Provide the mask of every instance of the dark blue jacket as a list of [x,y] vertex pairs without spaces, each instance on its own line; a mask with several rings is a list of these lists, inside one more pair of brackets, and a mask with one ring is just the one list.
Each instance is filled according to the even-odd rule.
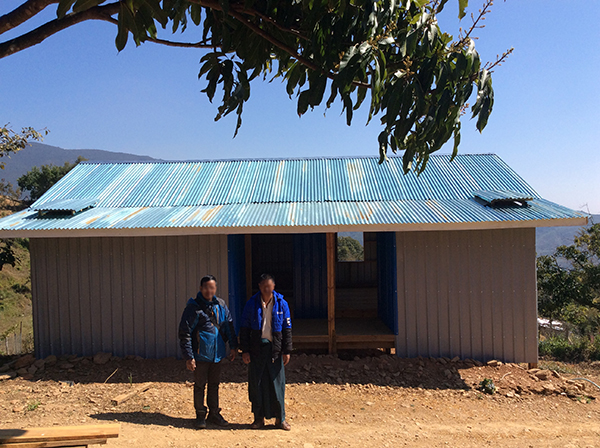
[[[199,292],[196,299],[190,298],[183,313],[179,328],[180,347],[185,360],[193,359],[205,362],[218,362],[227,356],[225,342],[229,343],[230,349],[237,349],[237,340],[231,315],[228,308],[222,299],[215,297],[209,302],[203,298],[202,294]],[[219,328],[215,327],[211,319],[211,313],[214,313],[214,318]]]
[[[247,352],[253,355],[258,355],[260,351],[260,346],[262,335],[262,316],[263,312],[260,291],[248,300],[244,308],[241,324],[240,335],[240,347],[243,352]],[[291,318],[288,304],[284,299],[282,295],[274,291],[272,315],[272,334],[273,340],[272,359],[275,360],[282,354],[288,354],[292,352],[292,331]]]

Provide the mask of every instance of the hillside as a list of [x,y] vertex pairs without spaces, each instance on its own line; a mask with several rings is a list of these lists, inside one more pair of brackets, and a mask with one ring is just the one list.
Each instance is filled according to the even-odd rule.
[[[543,228],[537,228],[536,233],[536,247],[537,255],[551,255],[559,245],[568,245],[572,244],[575,236],[581,231],[581,227],[547,227]],[[600,223],[600,215],[592,215],[589,221],[589,225],[596,223]]]
[[27,172],[34,166],[38,166],[50,164],[57,165],[62,165],[66,162],[73,162],[80,156],[92,161],[147,161],[156,160],[151,157],[119,152],[114,152],[102,150],[86,149],[69,150],[44,144],[33,142],[31,145],[7,158],[2,158],[6,165],[4,170],[0,170],[0,178],[16,187],[18,178]]

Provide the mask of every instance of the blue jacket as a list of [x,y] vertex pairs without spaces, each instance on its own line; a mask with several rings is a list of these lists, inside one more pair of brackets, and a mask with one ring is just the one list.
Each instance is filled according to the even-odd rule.
[[[262,332],[262,316],[263,312],[260,291],[248,300],[244,308],[241,324],[240,335],[240,346],[243,352],[247,352],[254,355],[259,355]],[[272,318],[272,335],[273,339],[272,358],[274,360],[278,358],[281,354],[288,354],[292,352],[292,331],[291,318],[288,304],[284,299],[282,295],[274,291]]]
[[[237,341],[231,315],[228,308],[222,299],[215,297],[209,302],[203,298],[202,294],[199,292],[196,299],[190,298],[183,313],[179,328],[180,345],[184,359],[188,360],[192,359],[205,362],[218,362],[227,356],[226,343],[227,341],[231,349],[237,349]],[[212,314],[216,324],[218,329],[210,318]]]

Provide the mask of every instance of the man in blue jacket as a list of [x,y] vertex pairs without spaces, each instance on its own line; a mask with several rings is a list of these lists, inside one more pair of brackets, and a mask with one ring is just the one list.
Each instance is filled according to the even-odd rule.
[[275,283],[273,276],[264,273],[260,278],[259,287],[260,291],[249,299],[244,308],[240,332],[240,344],[244,363],[249,364],[248,375],[248,387],[254,420],[250,428],[257,429],[264,427],[265,419],[276,418],[275,426],[288,432],[291,428],[285,417],[285,371],[284,366],[288,364],[292,348],[292,339],[291,320],[289,307],[282,295],[274,291]]
[[[194,390],[194,405],[196,412],[196,428],[205,429],[207,421],[223,427],[230,425],[220,414],[218,391],[220,382],[221,366],[220,361],[227,356],[225,343],[228,342],[230,350],[229,358],[232,362],[235,358],[237,349],[237,341],[231,315],[224,301],[216,296],[217,284],[214,276],[210,275],[201,278],[200,289],[195,299],[190,298],[184,311],[180,322],[179,333],[180,344],[187,369],[194,372],[195,381]],[[206,400],[209,412],[207,417],[207,408],[204,404],[205,389],[208,383],[208,387]]]

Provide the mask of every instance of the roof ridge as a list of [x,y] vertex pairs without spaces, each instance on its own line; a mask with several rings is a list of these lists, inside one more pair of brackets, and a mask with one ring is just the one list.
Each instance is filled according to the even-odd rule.
[[[160,159],[152,160],[113,161],[92,161],[88,160],[79,162],[82,164],[95,164],[99,165],[122,164],[166,164],[189,163],[206,163],[229,162],[252,162],[263,161],[267,162],[286,161],[302,161],[325,160],[334,160],[371,159],[378,160],[380,156],[361,155],[363,156],[327,156],[276,158],[241,158],[219,159],[202,159],[170,160],[164,160]],[[479,157],[484,156],[492,156],[499,157],[494,153],[471,153],[467,154],[459,154],[454,157],[459,158],[475,156]],[[429,158],[451,158],[453,154],[432,154]],[[387,157],[391,159],[402,159],[402,156],[394,156]]]

